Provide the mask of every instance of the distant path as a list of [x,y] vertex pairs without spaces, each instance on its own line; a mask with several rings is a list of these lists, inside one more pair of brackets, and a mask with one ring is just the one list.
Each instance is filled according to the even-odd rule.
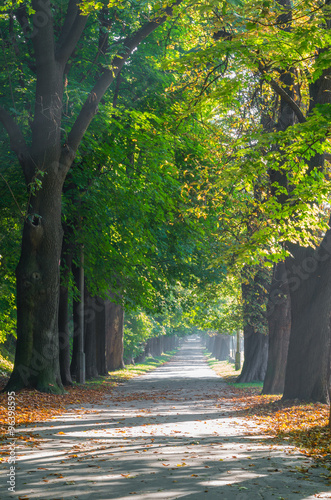
[[51,421],[38,424],[34,431],[45,440],[37,447],[31,448],[25,445],[17,451],[21,457],[18,466],[16,495],[9,494],[5,482],[6,465],[1,470],[0,499],[24,497],[28,499],[59,500],[106,500],[110,499],[127,500],[211,500],[300,499],[331,498],[331,490],[323,476],[327,470],[320,468],[308,468],[312,463],[289,446],[271,446],[265,437],[252,434],[255,426],[237,417],[230,400],[216,400],[221,397],[224,386],[221,380],[208,366],[204,360],[201,347],[197,341],[190,340],[185,343],[172,361],[156,370],[117,387],[110,396],[99,405],[86,405],[79,413],[68,410],[66,414]]

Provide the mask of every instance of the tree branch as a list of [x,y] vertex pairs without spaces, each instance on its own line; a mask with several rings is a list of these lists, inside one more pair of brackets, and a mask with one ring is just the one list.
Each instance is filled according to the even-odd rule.
[[106,69],[94,86],[82,108],[70,132],[62,154],[61,163],[67,166],[68,162],[72,161],[79,145],[88,127],[97,111],[100,101],[108,88],[117,76],[131,54],[145,38],[166,21],[172,14],[173,10],[173,6],[181,4],[182,0],[177,0],[172,7],[168,7],[163,11],[164,15],[154,20],[148,22],[139,29],[131,36],[126,38],[123,43],[123,52],[113,58],[111,69]]
[[[296,115],[298,120],[301,124],[306,122],[306,118],[302,112],[300,108],[288,93],[272,78],[267,80],[270,85],[276,93],[284,99],[289,105],[293,111]],[[262,75],[264,75],[268,72],[266,68],[260,61],[258,65],[260,71]]]
[[72,54],[85,28],[88,17],[81,14],[79,8],[79,2],[76,0],[70,0],[68,6],[66,17],[63,26],[56,52],[56,58],[61,64],[65,65]]
[[28,41],[31,39],[32,31],[30,27],[26,10],[26,5],[20,5],[15,12],[15,17],[20,25],[22,30],[23,35],[25,39],[27,52],[28,52],[29,58],[27,61],[28,66],[33,73],[37,72],[36,71],[35,63],[33,62],[34,56],[31,49],[31,45]]
[[60,45],[64,42],[63,41],[68,35],[76,18],[78,11],[78,6],[79,0],[69,0],[66,15],[61,31],[58,42],[59,46]]
[[25,161],[29,158],[29,151],[26,143],[24,137],[20,128],[11,115],[0,105],[0,121],[3,125],[7,132],[10,140],[10,146],[12,151],[15,152],[22,166],[26,181],[30,182],[29,162]]
[[23,156],[27,153],[28,149],[24,138],[20,128],[10,114],[0,105],[0,122],[2,123],[6,130],[10,139],[10,145],[12,150],[16,153],[18,157]]
[[300,123],[304,123],[306,122],[306,118],[302,112],[300,108],[286,91],[273,79],[271,79],[269,83],[275,92],[283,98],[289,105],[297,117],[297,118]]

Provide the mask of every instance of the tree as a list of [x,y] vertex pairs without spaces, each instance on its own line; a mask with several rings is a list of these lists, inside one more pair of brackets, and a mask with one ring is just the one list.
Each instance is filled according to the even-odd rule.
[[263,381],[265,376],[267,366],[268,346],[268,332],[266,314],[266,307],[270,283],[270,273],[268,268],[260,267],[256,269],[250,269],[248,266],[244,269],[242,287],[243,312],[244,334],[244,362],[241,373],[237,379],[237,382]]
[[[232,262],[256,262],[264,255],[271,261],[282,259],[287,255],[288,285],[291,297],[291,335],[285,385],[284,397],[326,401],[329,355],[329,323],[330,301],[328,282],[324,281],[329,272],[329,246],[328,211],[323,203],[328,201],[329,185],[324,165],[326,151],[328,157],[328,124],[330,113],[330,59],[328,54],[330,18],[329,2],[322,4],[283,1],[273,5],[246,2],[233,17],[224,18],[221,12],[214,10],[215,35],[216,43],[191,56],[193,63],[192,78],[201,82],[202,91],[211,102],[219,101],[217,122],[222,126],[232,124],[232,136],[228,137],[229,153],[222,156],[230,167],[222,175],[227,208],[234,220],[229,222],[229,214],[225,210],[221,220],[228,234],[219,238],[230,242],[228,249],[233,255]],[[259,110],[266,99],[268,103],[264,111],[269,120],[269,133],[262,127]],[[257,189],[260,193],[259,199],[254,195]],[[308,365],[312,371],[303,373]],[[197,76],[197,65],[202,75]]]
[[278,262],[274,266],[272,279],[269,294],[267,308],[268,332],[268,359],[262,394],[283,394],[290,333],[291,325],[291,314],[289,288],[288,286],[285,262]]
[[[89,21],[93,19],[93,9],[100,4],[79,2],[68,0],[64,21],[62,9],[54,5],[31,0],[31,2],[15,3],[11,8],[7,2],[2,8],[1,23],[8,40],[14,40],[18,51],[14,58],[18,78],[25,74],[31,76],[35,84],[34,97],[35,106],[31,116],[31,130],[29,140],[24,139],[29,133],[29,123],[18,123],[4,106],[0,107],[0,119],[9,136],[12,150],[16,153],[23,171],[29,194],[29,204],[23,230],[21,256],[16,272],[17,282],[17,346],[14,369],[6,389],[15,390],[28,385],[43,391],[62,392],[58,356],[58,314],[59,264],[62,241],[61,214],[61,194],[64,181],[73,161],[80,143],[106,91],[132,53],[146,37],[166,21],[173,12],[173,6],[147,14],[142,10],[133,22],[128,23],[123,37],[116,41],[116,51],[107,67],[97,76],[94,85],[72,122],[67,128],[63,112],[63,100],[71,64],[75,62],[74,53]],[[63,135],[63,126],[68,130]],[[29,103],[27,98],[23,108]]]

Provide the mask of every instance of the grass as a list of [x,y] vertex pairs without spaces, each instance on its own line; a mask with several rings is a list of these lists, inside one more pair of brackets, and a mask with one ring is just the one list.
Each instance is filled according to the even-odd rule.
[[135,377],[141,375],[162,365],[169,361],[174,355],[177,351],[176,348],[175,350],[164,353],[160,356],[154,357],[148,357],[144,362],[137,364],[129,364],[123,369],[118,370],[109,372],[107,376],[97,378],[90,381],[87,381],[85,385],[89,388],[96,387],[105,384],[110,383],[111,386],[115,383],[120,383]]
[[0,376],[9,376],[13,369],[13,363],[14,355],[11,353],[2,345],[1,347],[0,358]]
[[230,363],[229,361],[220,361],[214,358],[210,352],[204,349],[204,353],[207,359],[208,364],[228,385],[233,386],[240,388],[261,388],[261,391],[263,386],[263,382],[238,383],[235,382],[240,373],[240,370],[236,371],[234,363]]

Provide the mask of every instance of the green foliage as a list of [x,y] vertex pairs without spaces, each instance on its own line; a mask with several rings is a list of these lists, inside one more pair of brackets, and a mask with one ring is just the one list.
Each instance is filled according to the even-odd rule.
[[18,263],[21,234],[21,225],[25,210],[24,201],[24,181],[11,153],[7,151],[6,147],[4,143],[0,143],[0,152],[3,161],[0,173],[0,211],[1,215],[0,224],[0,343],[4,342],[10,333],[16,337],[16,290],[15,269]]
[[155,336],[155,328],[154,321],[143,312],[131,313],[126,316],[124,330],[124,359],[128,359],[135,358],[144,351],[144,346],[147,339]]
[[[77,262],[79,245],[84,244],[86,275],[91,293],[105,296],[110,287],[125,296],[126,309],[130,312],[138,309],[162,317],[158,329],[176,332],[188,332],[195,328],[232,332],[242,327],[243,305],[240,299],[240,276],[243,266],[272,265],[287,254],[285,242],[295,242],[305,246],[318,244],[328,222],[330,181],[320,155],[330,152],[330,103],[313,106],[311,98],[313,87],[330,68],[330,8],[313,1],[292,1],[291,15],[276,2],[232,0],[228,2],[211,1],[176,6],[176,17],[158,28],[132,55],[100,104],[99,110],[80,147],[63,195],[63,223],[74,242]],[[63,101],[62,134],[64,143],[80,110],[96,80],[124,50],[123,41],[146,22],[164,14],[166,3],[158,1],[85,1],[80,4],[84,13],[89,15],[85,31],[69,62]],[[26,135],[30,133],[36,86],[32,37],[22,35],[22,30],[13,13],[19,5],[27,7],[27,16],[32,16],[31,2],[4,1],[0,8],[2,63],[0,104],[10,111]],[[5,141],[1,141],[1,215],[0,299],[1,341],[15,328],[14,271],[17,264],[22,215],[25,217],[27,202],[24,182]],[[275,89],[284,84],[280,76],[284,71],[292,74],[293,84],[283,89],[301,110],[303,118],[284,130],[277,126],[280,113],[280,98]],[[132,313],[133,323],[126,325],[126,352],[133,354],[156,326],[147,313]],[[56,40],[65,16],[67,1],[52,3]],[[29,197],[42,187],[44,171],[40,170],[30,187]],[[270,171],[278,174],[279,181],[271,181]]]
[[[182,107],[184,115],[199,112],[210,132],[209,141],[214,165],[218,158],[219,168],[216,175],[210,175],[208,185],[200,185],[199,197],[205,201],[199,212],[209,201],[217,214],[219,231],[215,235],[219,251],[213,265],[224,264],[235,272],[244,264],[256,264],[267,257],[270,265],[286,255],[285,242],[295,242],[305,246],[317,244],[326,228],[329,216],[328,201],[330,186],[318,156],[329,150],[329,106],[325,92],[325,104],[314,107],[309,99],[313,84],[330,66],[330,57],[323,58],[331,39],[327,24],[331,9],[309,2],[293,2],[291,15],[278,4],[268,5],[263,2],[245,2],[240,5],[233,2],[232,7],[223,12],[206,4],[203,13],[210,12],[209,24],[201,22],[191,33],[191,44],[196,39],[195,47],[185,54],[169,58],[168,64],[182,73],[183,78],[170,89],[174,95],[182,92],[185,97]],[[292,73],[294,81],[292,86],[284,89],[300,109],[305,121],[281,131],[277,127],[280,98],[273,90],[284,85],[279,76],[282,71]],[[282,184],[270,180],[270,171],[281,173],[283,180]],[[291,18],[291,29],[285,29],[284,21]],[[316,168],[310,167],[316,158]],[[269,130],[262,123],[269,122]]]
[[[176,122],[176,110],[172,101],[168,99],[165,90],[174,79],[174,75],[160,68],[156,56],[162,57],[164,49],[163,37],[167,34],[165,29],[155,34],[134,54],[112,90],[116,95],[116,107],[108,100],[103,103],[81,146],[79,155],[66,186],[63,200],[64,224],[74,227],[73,241],[84,244],[85,260],[85,269],[91,291],[96,294],[105,294],[109,287],[125,289],[126,309],[141,307],[160,312],[165,304],[169,304],[172,287],[179,283],[203,287],[212,281],[221,281],[224,269],[212,269],[209,265],[210,248],[205,244],[214,221],[206,219],[207,209],[197,216],[194,211],[195,206],[202,205],[198,191],[198,185],[206,180],[208,170],[202,163],[206,153],[207,142],[201,145],[196,139],[207,132],[194,119]],[[188,178],[195,183],[194,192],[187,184]],[[69,99],[68,108],[72,105]]]

